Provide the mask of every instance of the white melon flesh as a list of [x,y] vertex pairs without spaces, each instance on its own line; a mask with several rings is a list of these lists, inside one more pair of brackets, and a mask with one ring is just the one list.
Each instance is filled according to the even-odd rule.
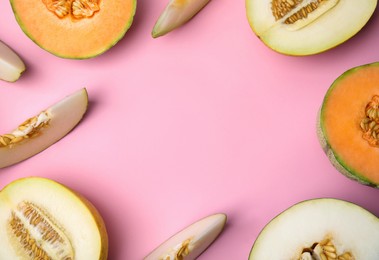
[[169,260],[183,259],[190,260],[195,259],[216,239],[223,229],[226,222],[226,215],[222,214],[215,214],[202,219],[189,226],[172,237],[167,240],[147,256],[143,260],[156,260],[160,259]]
[[0,168],[6,167],[26,159],[40,152],[56,142],[72,130],[80,121],[87,110],[88,100],[87,92],[84,88],[67,97],[29,120],[8,134],[0,135]]
[[[246,0],[246,6],[247,16],[251,27],[260,39],[269,47],[278,52],[290,55],[298,55],[298,56],[315,54],[332,48],[344,42],[359,32],[368,21],[372,15],[377,5],[377,0],[362,0],[358,1],[344,0],[305,0],[301,1],[297,0]],[[280,3],[281,1],[283,4],[300,2],[290,12],[276,20],[273,13],[273,3]],[[284,21],[302,8],[312,4],[319,6],[313,11],[307,13],[305,19],[300,19],[295,22],[287,25]]]
[[[315,199],[297,204],[283,212],[271,221],[261,232],[255,242],[250,254],[249,260],[298,260],[302,259],[315,260],[322,259],[321,254],[329,254],[333,251],[337,258],[328,258],[326,259],[353,260],[379,260],[379,219],[368,211],[354,204],[348,202],[335,199]],[[328,243],[329,247],[325,244]]]
[[25,66],[23,62],[20,58],[15,52],[2,42],[0,42],[0,79],[11,82],[18,80],[22,73],[25,69]]
[[5,187],[0,193],[0,239],[1,243],[0,250],[0,259],[15,260],[49,259],[60,260],[105,260],[107,256],[108,242],[105,226],[99,214],[89,202],[66,187],[49,179],[37,177],[30,177],[17,180]]
[[156,23],[153,29],[152,34],[154,38],[162,36],[175,29],[179,27],[188,21],[202,9],[210,0],[170,0],[169,4],[168,4]]

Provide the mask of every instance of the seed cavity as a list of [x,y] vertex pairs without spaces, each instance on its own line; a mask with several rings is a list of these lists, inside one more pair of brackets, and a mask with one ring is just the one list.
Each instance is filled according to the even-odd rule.
[[272,0],[271,7],[272,13],[276,21],[288,26],[288,30],[297,30],[302,28],[309,24],[320,17],[331,9],[338,4],[339,0]]
[[100,0],[42,0],[48,10],[55,14],[59,18],[63,18],[70,17],[77,20],[93,17],[96,12],[100,11],[100,6],[99,4]]
[[18,242],[18,248],[23,250],[31,259],[38,260],[74,260],[74,251],[70,241],[64,233],[62,228],[59,227],[50,215],[32,203],[26,201],[19,203],[16,209],[12,211],[9,223],[11,234]]
[[366,140],[369,144],[370,145],[375,147],[379,147],[379,97],[378,95],[374,95],[369,103],[366,105],[365,110],[364,117],[360,122],[360,128],[363,134],[362,133],[362,138]]
[[193,247],[193,246],[191,243],[192,239],[190,238],[184,241],[171,250],[170,252],[163,256],[158,259],[161,260],[184,260],[186,256],[188,256]]
[[349,252],[343,252],[343,253],[339,255],[335,246],[331,240],[331,239],[327,238],[319,242],[314,243],[311,247],[305,248],[303,249],[301,254],[299,258],[296,259],[300,260],[356,260],[353,255]]
[[19,126],[12,132],[8,134],[0,135],[0,147],[6,147],[11,148],[15,145],[22,142],[26,139],[36,137],[42,133],[42,129],[47,127],[49,124],[50,116],[47,112],[43,111],[38,115],[34,117],[30,118],[24,122]]

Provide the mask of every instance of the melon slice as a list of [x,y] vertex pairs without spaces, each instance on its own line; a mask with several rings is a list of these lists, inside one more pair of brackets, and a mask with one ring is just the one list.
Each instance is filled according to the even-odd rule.
[[67,97],[49,108],[41,112],[37,115],[27,120],[11,132],[0,136],[0,168],[6,167],[26,159],[40,152],[59,140],[72,130],[80,121],[87,109],[88,101],[87,90],[84,88]]
[[186,228],[167,240],[147,256],[143,260],[159,260],[157,259],[172,260],[183,259],[190,260],[195,259],[216,239],[223,229],[227,218],[225,214],[215,214],[202,219],[194,223]]
[[170,0],[170,1],[160,16],[155,25],[152,32],[152,36],[155,38],[162,36],[175,29],[187,22],[201,10],[210,0]]
[[366,24],[376,8],[377,0],[362,0],[358,1],[342,0],[246,0],[246,8],[248,20],[252,29],[259,38],[270,48],[280,53],[299,56],[319,53],[332,48],[344,42],[356,34]]
[[368,211],[352,203],[335,199],[316,199],[302,202],[291,207],[279,215],[266,225],[259,235],[254,244],[250,253],[249,260],[256,260],[270,259],[280,260],[332,260],[336,259],[341,260],[375,260],[379,259],[379,219]]
[[114,46],[124,35],[132,23],[136,8],[136,0],[120,0],[116,1],[92,0],[10,0],[16,18],[23,31],[36,43],[41,47],[54,55],[65,58],[80,59],[90,58],[99,55]]
[[364,184],[379,187],[379,63],[375,63],[357,67],[349,70],[336,79],[327,92],[323,101],[319,115],[318,122],[318,136],[321,144],[329,159],[336,168],[338,170],[345,175]]
[[14,82],[19,79],[19,78],[24,70],[25,70],[25,66],[23,62],[17,54],[10,48],[2,42],[0,40],[0,79],[11,82]]
[[0,252],[0,259],[20,259],[25,260],[40,259],[69,260],[106,260],[108,251],[108,240],[104,223],[100,215],[93,205],[87,200],[63,185],[49,179],[37,177],[30,177],[17,180],[6,186],[0,193],[0,239],[1,243]]

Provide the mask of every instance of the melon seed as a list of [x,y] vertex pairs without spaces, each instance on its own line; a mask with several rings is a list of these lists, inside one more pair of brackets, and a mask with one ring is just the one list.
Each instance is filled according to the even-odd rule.
[[32,203],[28,202],[20,202],[18,205],[16,210],[12,211],[9,223],[11,233],[16,239],[18,243],[18,247],[23,249],[25,253],[31,257],[31,259],[56,260],[74,260],[74,250],[68,237],[48,213],[45,212]]

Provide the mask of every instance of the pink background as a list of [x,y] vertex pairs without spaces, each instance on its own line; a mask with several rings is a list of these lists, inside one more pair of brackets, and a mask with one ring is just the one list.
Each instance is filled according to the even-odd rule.
[[25,36],[16,22],[8,1],[0,1],[0,38],[20,54],[29,69],[15,84],[0,82],[0,133],[6,133],[24,120],[83,86],[87,87],[90,99],[90,108],[85,118],[77,128],[63,139],[43,152],[19,164],[0,170],[0,188],[18,178],[28,176],[42,176],[56,180],[80,192],[95,204],[105,219],[110,238],[109,259],[128,260],[140,259],[166,239],[189,224],[209,214],[224,212],[229,216],[228,225],[217,241],[199,259],[247,259],[251,247],[259,232],[269,220],[288,207],[300,201],[318,197],[332,197],[352,201],[379,215],[379,191],[359,184],[344,177],[333,168],[320,148],[315,131],[316,115],[326,91],[335,78],[349,68],[379,60],[378,11],[360,33],[339,47],[318,55],[306,57],[290,57],[276,53],[263,45],[250,29],[246,18],[244,1],[213,1],[188,24],[162,38],[152,39],[150,33],[156,20],[166,4],[166,0],[153,1],[139,0],[134,22],[129,32],[113,49],[94,59],[78,61],[61,59],[44,51]]

